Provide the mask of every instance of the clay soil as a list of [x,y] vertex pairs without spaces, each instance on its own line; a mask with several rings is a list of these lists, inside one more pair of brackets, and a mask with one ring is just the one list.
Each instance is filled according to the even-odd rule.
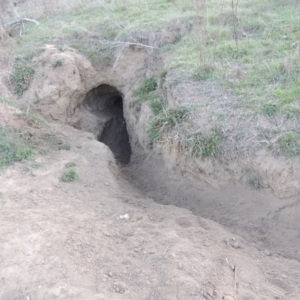
[[[239,229],[240,225],[230,213],[226,215],[235,225],[228,229],[211,220],[200,217],[200,213],[193,214],[191,210],[171,205],[174,195],[169,188],[162,189],[164,181],[170,181],[161,172],[156,175],[160,183],[156,186],[142,175],[143,165],[138,169],[135,161],[124,170],[117,167],[109,148],[96,140],[93,135],[66,126],[57,128],[70,143],[72,149],[53,152],[49,155],[36,157],[40,167],[35,169],[26,163],[19,163],[0,172],[0,300],[69,299],[95,299],[99,300],[124,299],[182,300],[193,299],[246,299],[300,299],[300,264],[297,260],[283,257],[278,250],[273,251],[271,244],[267,250],[259,241],[259,228],[264,229],[264,222],[255,224],[255,229],[247,232],[253,237],[248,240],[234,233],[233,228]],[[69,162],[74,162],[78,177],[74,182],[66,183],[58,180]],[[209,210],[202,205],[202,214],[210,218],[214,209],[216,220],[222,218],[221,209],[212,201]],[[175,185],[179,186],[184,194],[184,178],[176,177]],[[228,197],[224,191],[216,191],[214,197]],[[211,194],[202,194],[203,202],[212,200]],[[194,201],[190,193],[185,202]],[[134,179],[132,172],[136,172],[140,180]],[[238,217],[248,220],[245,214]],[[278,240],[282,233],[278,231]],[[163,203],[155,202],[153,198]]]

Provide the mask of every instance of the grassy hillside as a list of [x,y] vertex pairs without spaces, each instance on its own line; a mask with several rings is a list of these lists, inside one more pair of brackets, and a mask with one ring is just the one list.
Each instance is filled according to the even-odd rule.
[[[273,127],[265,132],[255,133],[255,139],[264,141],[262,145],[274,150],[278,154],[288,156],[300,155],[299,131],[300,103],[300,41],[300,5],[297,1],[269,0],[236,1],[222,0],[201,1],[165,0],[139,1],[114,1],[110,3],[93,2],[93,4],[81,6],[73,11],[39,19],[40,25],[26,23],[21,35],[13,39],[8,47],[14,53],[29,62],[44,43],[53,43],[62,48],[73,47],[82,53],[96,65],[109,65],[114,59],[115,50],[125,41],[142,42],[136,39],[138,31],[147,41],[147,45],[158,47],[160,52],[166,57],[163,73],[164,79],[173,87],[187,80],[193,80],[200,84],[215,83],[234,97],[235,105],[229,114],[235,115],[235,108],[245,110],[254,119],[261,116]],[[155,32],[174,22],[189,23],[193,26],[189,35],[178,35],[174,43],[161,45],[154,39],[148,38]],[[218,130],[226,131],[224,123],[228,118],[228,111],[219,114]]]

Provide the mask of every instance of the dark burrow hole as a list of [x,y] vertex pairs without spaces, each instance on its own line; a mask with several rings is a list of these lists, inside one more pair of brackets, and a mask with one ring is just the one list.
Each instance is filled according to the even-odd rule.
[[96,118],[91,118],[87,115],[86,117],[90,119],[89,128],[96,136],[98,141],[102,142],[110,148],[114,155],[116,160],[121,164],[124,165],[129,163],[131,154],[131,149],[125,120],[123,112],[123,95],[118,90],[111,86],[104,84],[91,90],[86,96],[81,109],[87,111],[84,113],[93,114]]

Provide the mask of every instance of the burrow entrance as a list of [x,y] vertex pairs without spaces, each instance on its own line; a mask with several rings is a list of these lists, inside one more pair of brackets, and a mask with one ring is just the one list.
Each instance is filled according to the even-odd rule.
[[103,84],[91,90],[87,95],[80,109],[81,111],[80,128],[93,132],[96,136],[97,140],[105,144],[110,148],[118,162],[123,165],[129,163],[131,154],[131,149],[125,120],[123,112],[123,95],[115,88],[109,85]]

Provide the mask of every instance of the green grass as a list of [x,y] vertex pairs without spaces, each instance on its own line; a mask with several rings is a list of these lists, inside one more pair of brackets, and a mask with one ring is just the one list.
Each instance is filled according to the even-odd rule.
[[156,115],[160,114],[163,110],[164,109],[164,105],[163,101],[158,98],[155,98],[150,100],[149,105],[152,110],[153,114]]
[[290,133],[285,133],[277,142],[274,146],[273,148],[278,155],[282,155],[286,157],[293,158],[299,155],[300,155],[300,133],[298,132],[288,132]]
[[65,182],[72,182],[78,179],[78,175],[74,168],[76,167],[76,163],[74,162],[69,162],[65,164],[65,166],[66,170],[63,172],[60,178],[60,181]]
[[191,156],[200,157],[201,159],[212,158],[216,158],[220,155],[221,151],[221,146],[220,148],[221,142],[225,141],[225,137],[222,132],[219,128],[216,127],[211,129],[211,131],[205,134],[201,132],[191,135],[187,137],[186,145],[184,146],[186,152],[190,153]]
[[[229,1],[225,1],[224,12],[216,5],[216,1],[210,1],[208,9],[208,20],[207,27],[208,41],[206,47],[206,66],[201,66],[199,59],[199,41],[197,29],[189,36],[185,36],[170,52],[165,68],[169,71],[175,69],[181,69],[183,76],[179,80],[184,80],[187,76],[199,80],[215,80],[223,86],[231,90],[238,96],[244,99],[244,103],[255,111],[258,102],[262,105],[260,112],[265,115],[274,114],[274,106],[265,107],[266,103],[272,103],[280,108],[290,103],[300,100],[300,75],[300,63],[297,51],[299,40],[298,32],[300,21],[296,8],[290,3],[285,5],[272,1],[251,1],[239,1],[238,30],[240,34],[238,48],[233,37],[232,19]],[[266,9],[266,13],[260,14],[262,9]],[[178,81],[177,77],[173,79]]]
[[14,105],[14,101],[12,99],[8,98],[0,98],[0,103],[2,103],[8,106],[13,106]]
[[130,107],[140,107],[141,103],[149,101],[151,103],[157,102],[159,98],[159,94],[156,91],[158,87],[157,81],[153,78],[148,78],[150,79],[146,79],[140,87],[134,90],[133,91],[133,95],[134,99],[131,103]]
[[178,108],[174,108],[167,111],[163,109],[158,115],[153,116],[152,120],[149,123],[147,133],[148,131],[149,143],[152,144],[162,138],[164,133],[165,133],[175,126],[175,125],[180,124],[183,119],[188,115],[189,111],[187,108],[183,107],[176,107]]
[[[299,61],[297,57],[297,47],[299,40],[299,19],[296,7],[290,2],[284,4],[280,1],[253,1],[241,0],[238,4],[238,21],[239,43],[237,48],[233,35],[233,19],[231,9],[231,0],[224,1],[224,5],[220,8],[220,1],[213,0],[208,2],[208,21],[206,25],[207,34],[206,57],[207,63],[203,71],[199,59],[199,25],[195,25],[191,35],[176,37],[174,44],[169,46],[167,62],[165,68],[167,72],[174,69],[182,69],[182,81],[187,76],[194,76],[199,80],[213,79],[228,87],[249,100],[272,100],[277,97],[281,100],[287,98],[291,101],[295,100],[295,92],[289,90],[294,88],[285,85],[286,81],[294,80],[297,86],[299,79]],[[114,47],[102,41],[123,41],[131,35],[132,31],[138,29],[142,30],[144,35],[150,34],[166,25],[179,19],[183,22],[195,19],[197,14],[193,3],[184,1],[152,0],[154,1],[131,1],[126,5],[112,3],[103,5],[97,5],[39,20],[41,25],[28,24],[26,32],[22,36],[22,43],[17,46],[17,52],[30,55],[32,51],[49,42],[55,43],[59,46],[72,46],[84,54],[93,62],[99,64],[112,61],[114,56]],[[232,81],[228,76],[237,66],[244,71],[243,78]],[[268,87],[272,84],[278,90],[273,94]]]
[[[35,71],[30,62],[34,54],[33,49],[38,49],[45,44],[54,44],[63,50],[70,46],[82,53],[97,67],[113,64],[118,47],[113,42],[135,41],[148,43],[163,28],[180,23],[184,26],[190,26],[190,34],[183,35],[179,32],[172,41],[161,43],[159,51],[166,58],[159,78],[149,78],[139,88],[134,91],[132,105],[138,107],[145,101],[151,108],[154,115],[148,129],[151,143],[157,140],[174,125],[164,109],[161,92],[167,85],[172,87],[189,80],[197,81],[199,85],[212,82],[239,99],[238,107],[251,111],[253,115],[260,114],[275,122],[277,116],[298,121],[300,117],[300,62],[299,58],[300,32],[299,4],[295,1],[242,0],[238,1],[238,16],[234,18],[231,8],[232,0],[221,1],[217,0],[207,1],[207,22],[198,22],[197,11],[192,1],[153,0],[149,1],[135,0],[123,5],[116,1],[102,5],[96,5],[52,17],[39,19],[40,25],[27,24],[25,33],[15,43],[11,41],[11,49],[22,57],[16,60],[12,78],[14,83],[16,94],[21,95],[28,86]],[[204,158],[218,156],[221,137],[213,131],[207,134],[200,134],[194,137],[190,146],[194,155]],[[289,156],[299,155],[296,141],[287,133],[286,140],[281,140],[274,145],[278,154]],[[205,45],[201,44],[201,34],[205,26],[207,37]],[[200,48],[205,49],[205,64],[200,61]],[[235,28],[238,34],[238,44],[235,38]],[[53,61],[53,67],[59,67],[59,63]],[[285,149],[285,144],[290,146]]]
[[62,64],[63,64],[61,59],[58,59],[54,61],[53,64],[52,64],[54,68],[58,68],[57,67],[62,66]]
[[263,103],[261,109],[261,113],[266,116],[272,118],[270,117],[274,117],[279,111],[278,105],[277,105],[273,103]]
[[75,181],[78,177],[78,176],[75,170],[74,169],[70,169],[65,171],[64,171],[60,178],[60,181],[65,182],[71,182]]
[[17,131],[13,129],[9,129],[4,127],[0,127],[0,167],[2,167],[13,164],[14,162],[23,161],[27,160],[33,157],[34,153],[34,149],[33,146],[26,142],[22,135]]
[[137,97],[139,96],[143,96],[149,94],[151,92],[156,90],[158,86],[157,83],[157,81],[153,78],[148,78],[150,79],[146,79],[143,83],[138,89],[134,90],[133,95]]
[[198,157],[202,159],[210,158],[217,159],[221,153],[221,148],[222,142],[226,140],[226,138],[222,132],[218,127],[214,127],[207,133],[198,132],[195,134],[191,134],[182,128],[182,123],[191,112],[191,110],[185,107],[178,107],[166,111],[163,105],[157,109],[157,114],[153,116],[148,125],[148,133],[149,143],[152,144],[162,139],[166,136],[173,143],[173,139],[166,135],[174,129],[176,131],[180,141],[178,145],[183,151],[186,154],[193,157]]
[[35,71],[29,63],[29,62],[19,57],[15,59],[15,61],[12,76],[13,81],[14,85],[14,92],[19,96],[21,96],[26,89],[28,88],[31,81],[34,75]]
[[192,5],[180,0],[173,3],[166,0],[154,0],[146,4],[143,0],[138,1],[130,1],[126,7],[118,3],[94,4],[77,10],[59,14],[50,18],[47,17],[39,19],[40,26],[31,23],[26,24],[26,30],[21,36],[22,43],[12,43],[12,46],[19,55],[26,56],[31,54],[33,49],[40,49],[43,45],[48,43],[55,44],[64,48],[72,46],[100,66],[104,63],[110,63],[114,58],[114,53],[117,48],[109,42],[114,41],[123,41],[132,36],[132,32],[137,28],[144,27],[145,32],[151,33],[153,29],[158,30],[166,23],[178,18],[179,16],[188,20],[195,13],[190,9]]

